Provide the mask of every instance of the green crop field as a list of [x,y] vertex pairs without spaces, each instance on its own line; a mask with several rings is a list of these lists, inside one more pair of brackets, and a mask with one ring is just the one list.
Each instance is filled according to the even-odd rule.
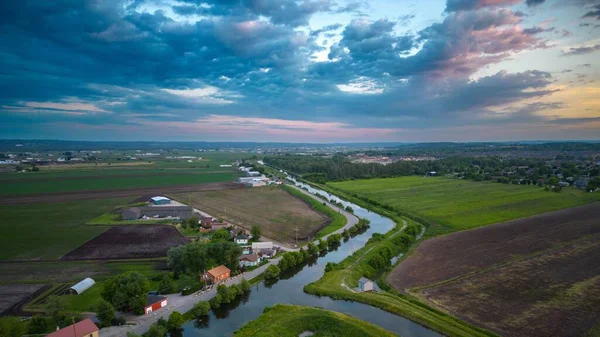
[[15,259],[56,259],[106,230],[107,227],[84,225],[87,221],[128,202],[132,198],[117,198],[113,199],[91,200],[45,204],[29,204],[5,206],[0,206],[0,248],[0,260]]
[[536,186],[509,185],[490,182],[478,182],[439,177],[400,177],[392,178],[358,180],[329,183],[327,184],[348,193],[366,197],[384,204],[390,205],[402,211],[422,217],[434,224],[429,230],[428,235],[437,235],[476,227],[494,223],[498,223],[542,213],[576,206],[600,200],[600,193],[588,193],[572,188],[565,188],[559,193],[544,191],[544,189]]
[[0,192],[0,195],[14,195],[61,192],[100,190],[123,189],[128,188],[161,186],[193,184],[213,182],[221,182],[234,181],[238,175],[234,172],[224,172],[222,173],[186,174],[176,173],[151,176],[105,177],[101,179],[93,178],[86,179],[68,180],[23,181],[25,182],[3,182],[3,188]]
[[395,336],[394,334],[377,326],[350,316],[343,314],[318,308],[290,305],[277,304],[275,306],[266,308],[261,316],[257,319],[246,324],[239,330],[234,333],[234,336],[241,337],[249,336],[274,337],[298,336],[307,331],[314,333],[314,336],[345,336],[350,337],[354,336],[359,337],[378,336]]

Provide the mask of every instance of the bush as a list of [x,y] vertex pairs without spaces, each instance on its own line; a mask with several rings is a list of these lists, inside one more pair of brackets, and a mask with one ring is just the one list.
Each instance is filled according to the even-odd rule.
[[185,320],[183,316],[180,312],[176,311],[173,311],[169,316],[168,322],[167,323],[167,327],[168,331],[172,333],[175,332],[182,330],[182,326],[185,322]]
[[164,274],[159,284],[158,290],[160,294],[171,294],[176,292],[175,289],[175,285],[173,281],[169,276],[170,275]]
[[[44,333],[48,330],[47,321],[45,318],[39,315],[34,315],[30,320],[28,326],[28,333],[33,334],[40,334]],[[0,335],[2,335],[1,332]]]
[[210,301],[211,308],[215,309],[220,307],[223,302],[222,301],[222,297],[218,292],[215,297],[213,297]]
[[251,289],[251,285],[245,278],[243,279],[242,279],[240,283],[240,287],[242,290],[242,291],[246,293],[250,291]]
[[96,305],[96,310],[97,318],[99,319],[101,327],[107,327],[112,325],[112,322],[115,317],[115,312],[114,308],[110,303],[103,299],[100,299]]
[[270,280],[277,279],[281,271],[276,265],[272,264],[267,269],[264,274],[265,279]]
[[210,311],[211,307],[210,303],[206,301],[201,301],[197,303],[193,307],[192,311],[193,315],[197,318],[208,315]]

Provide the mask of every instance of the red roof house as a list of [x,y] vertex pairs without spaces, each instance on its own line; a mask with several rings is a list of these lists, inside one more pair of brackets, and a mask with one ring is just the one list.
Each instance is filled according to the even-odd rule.
[[87,318],[74,324],[46,335],[46,337],[99,337],[99,328],[93,323],[91,319]]

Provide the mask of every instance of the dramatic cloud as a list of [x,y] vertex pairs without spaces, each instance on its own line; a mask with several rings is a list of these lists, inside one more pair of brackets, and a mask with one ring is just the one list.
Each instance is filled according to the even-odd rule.
[[[560,71],[593,61],[572,57],[556,57],[546,62],[519,61],[525,53],[536,53],[534,58],[550,56],[554,45],[571,46],[563,55],[585,55],[599,50],[596,40],[581,46],[581,28],[566,26],[546,13],[536,14],[553,6],[539,6],[534,10],[527,9],[544,1],[502,0],[450,0],[431,17],[421,9],[392,3],[321,0],[164,1],[152,0],[62,0],[50,1],[0,2],[0,122],[4,136],[60,137],[67,128],[81,133],[80,137],[151,137],[159,132],[167,139],[189,139],[282,140],[355,140],[372,135],[369,140],[401,140],[403,136],[429,128],[498,127],[512,123],[546,122],[543,111],[576,109],[575,104],[552,98],[569,85],[587,85],[597,79],[590,73],[585,79]],[[598,7],[582,4],[573,17],[596,18],[590,13]]]
[[543,4],[546,0],[526,0],[526,4],[529,6],[535,6]]
[[573,47],[568,49],[568,50],[562,53],[565,55],[582,55],[592,53],[600,50],[600,44],[589,46]]
[[600,4],[597,4],[593,6],[592,9],[583,15],[583,18],[594,18],[600,20]]

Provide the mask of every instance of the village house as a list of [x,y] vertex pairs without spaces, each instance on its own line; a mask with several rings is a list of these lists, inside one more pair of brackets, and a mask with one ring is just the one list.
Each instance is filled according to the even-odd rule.
[[45,336],[47,337],[99,337],[99,328],[95,325],[91,319],[87,318],[74,324],[53,332]]
[[260,263],[260,259],[257,254],[245,254],[247,255],[242,255],[238,258],[240,266],[251,267],[256,266]]
[[214,284],[227,280],[230,276],[230,269],[223,265],[219,266],[209,270],[210,271],[206,272],[206,276],[210,282]]
[[249,236],[243,233],[240,233],[240,234],[236,236],[235,241],[236,244],[241,245],[246,245],[248,244]]

